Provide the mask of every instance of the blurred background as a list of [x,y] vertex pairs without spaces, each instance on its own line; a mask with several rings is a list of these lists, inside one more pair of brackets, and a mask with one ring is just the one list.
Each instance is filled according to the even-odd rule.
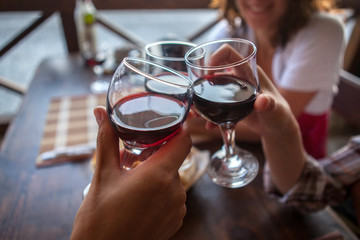
[[[202,10],[172,10],[168,11],[158,10],[154,10],[100,11],[104,18],[109,19],[115,26],[120,24],[122,28],[129,29],[137,36],[147,42],[151,42],[162,39],[169,38],[176,38],[183,39],[195,32],[217,17],[217,11],[204,9]],[[68,54],[59,14],[55,14],[27,36],[0,58],[0,75],[8,80],[12,81],[26,87],[30,84],[32,78],[37,68],[42,61],[47,58],[57,57]],[[0,46],[4,46],[7,42],[32,21],[39,17],[39,12],[0,12]],[[7,116],[11,117],[17,110],[22,101],[23,96],[13,92],[4,88],[0,88],[0,116],[5,119]],[[115,49],[124,47],[128,47],[129,43],[106,28],[99,26],[96,29],[97,41],[100,48],[110,48]]]
[[[4,1],[0,2],[0,49],[4,48],[9,42],[44,14],[50,15],[24,38],[20,40],[10,49],[0,54],[0,77],[14,84],[25,93],[40,63],[48,58],[54,58],[66,55],[73,51],[72,46],[67,45],[63,27],[63,14],[74,14],[67,11],[75,6],[75,0],[66,0],[52,4],[46,1],[38,0],[29,7],[25,6],[17,6],[14,2]],[[194,38],[194,36],[216,21],[219,15],[218,11],[208,7],[210,0],[192,1],[182,1],[183,9],[171,5],[172,1],[167,2],[171,9],[155,9],[162,3],[157,1],[153,2],[139,1],[123,1],[116,3],[114,8],[110,7],[115,1],[94,1],[95,6],[102,19],[111,23],[115,28],[123,30],[136,39],[145,43],[166,39],[178,39],[183,40],[192,39],[195,43],[205,41],[207,32]],[[0,142],[9,123],[18,110],[22,102],[24,94],[15,92],[0,86]],[[332,123],[329,145],[330,152],[347,141],[349,136],[359,132],[359,128],[350,124],[340,116],[335,113]],[[134,47],[128,42],[112,31],[96,23],[96,30],[97,46],[101,49],[126,49]],[[356,18],[346,22],[346,36],[349,41],[355,27]],[[136,9],[137,2],[142,2],[140,9]],[[34,11],[38,9],[45,9],[45,11]],[[126,5],[128,9],[121,8]],[[57,7],[60,11],[54,11]],[[15,11],[18,9],[26,11]],[[50,9],[50,13],[46,12]]]
[[[203,8],[199,9],[137,10],[97,10],[104,20],[110,22],[113,26],[131,34],[131,36],[144,42],[151,42],[164,39],[181,39],[185,40],[208,24],[218,18],[217,10]],[[65,37],[60,13],[55,12],[36,28],[0,57],[0,77],[9,82],[15,83],[17,87],[23,88],[24,91],[29,85],[39,64],[46,59],[69,54]],[[19,34],[27,27],[42,16],[42,12],[38,11],[0,11],[0,49],[5,47],[11,40]],[[0,86],[0,134],[1,138],[6,128],[8,123],[16,113],[22,103],[23,95]],[[123,38],[108,29],[97,24],[96,29],[97,46],[101,49],[111,50],[132,48],[135,47]]]

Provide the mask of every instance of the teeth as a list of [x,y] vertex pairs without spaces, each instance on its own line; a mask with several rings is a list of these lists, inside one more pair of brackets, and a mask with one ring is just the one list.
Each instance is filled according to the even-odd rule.
[[257,12],[261,12],[265,10],[267,8],[263,7],[259,7],[253,6],[251,8],[252,11]]

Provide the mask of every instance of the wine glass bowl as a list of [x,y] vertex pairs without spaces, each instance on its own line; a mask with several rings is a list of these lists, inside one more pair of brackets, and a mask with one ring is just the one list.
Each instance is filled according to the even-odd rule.
[[117,134],[122,141],[126,152],[120,162],[121,167],[127,169],[133,168],[135,164],[144,160],[152,154],[160,145],[168,140],[179,131],[187,116],[192,102],[192,83],[187,77],[167,67],[144,59],[126,57],[122,62],[117,69],[110,84],[107,96],[107,109],[108,115]]
[[154,62],[167,66],[183,74],[187,75],[187,68],[184,57],[187,52],[192,48],[196,46],[196,44],[190,42],[170,40],[168,41],[159,41],[147,44],[145,47],[145,54],[147,59]]
[[[185,54],[192,48],[196,46],[196,44],[190,42],[182,41],[170,40],[165,41],[158,41],[150,43],[145,46],[145,55],[147,60],[160,64],[164,65],[173,69],[184,75],[187,75],[187,67],[185,61]],[[180,169],[185,169],[190,168],[194,164],[196,164],[192,158],[186,158]]]
[[208,172],[213,181],[221,186],[233,188],[244,186],[251,182],[256,176],[258,172],[259,166],[257,159],[249,152],[237,147],[235,143],[235,130],[236,124],[252,112],[259,88],[259,84],[256,65],[256,48],[254,44],[249,41],[241,39],[221,39],[196,46],[186,53],[185,59],[188,69],[189,78],[192,79],[194,92],[193,101],[194,106],[201,116],[219,126],[224,142],[223,148],[212,155],[209,167]]

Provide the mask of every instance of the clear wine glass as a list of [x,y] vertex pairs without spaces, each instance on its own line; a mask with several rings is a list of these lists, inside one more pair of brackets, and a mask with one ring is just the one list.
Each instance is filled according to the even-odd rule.
[[[185,61],[185,54],[192,48],[196,46],[196,44],[190,42],[182,41],[170,40],[165,41],[159,41],[147,44],[145,47],[145,58],[151,61],[171,68],[182,74],[187,75],[187,67]],[[190,168],[194,163],[195,165],[193,158],[186,158],[183,163],[179,170],[184,171]]]
[[[223,147],[212,155],[208,170],[208,174],[216,184],[226,187],[233,188],[245,186],[255,178],[258,172],[259,166],[258,162],[255,156],[248,151],[238,148],[235,143],[235,128],[237,123],[252,112],[259,88],[259,83],[256,65],[256,47],[252,42],[241,39],[222,39],[199,45],[187,52],[185,59],[188,69],[189,76],[193,81],[194,94],[193,99],[193,104],[198,112],[206,119],[218,125],[222,134],[224,143]],[[200,56],[198,51],[202,51]]]
[[162,144],[176,134],[184,122],[186,118],[192,103],[192,84],[189,78],[168,67],[154,63],[145,59],[126,57],[117,69],[110,84],[107,96],[107,112],[117,134],[122,141],[126,152],[120,162],[121,167],[129,170],[150,156]]
[[94,74],[95,74],[95,78],[90,84],[90,88],[91,92],[97,94],[106,93],[107,90],[109,86],[109,80],[104,79],[104,75],[105,69],[104,71],[106,60],[107,62],[107,55],[105,51],[99,51],[94,57],[90,58],[85,58],[86,60],[86,65],[91,68]]
[[196,46],[196,44],[190,42],[180,41],[176,41],[172,40],[170,41],[159,41],[147,44],[145,47],[145,54],[147,59],[154,62],[167,66],[187,76],[187,67],[185,61],[185,54],[192,48]]

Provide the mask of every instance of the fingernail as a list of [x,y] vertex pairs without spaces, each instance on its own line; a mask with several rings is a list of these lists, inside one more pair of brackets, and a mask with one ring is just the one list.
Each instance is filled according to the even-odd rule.
[[94,114],[97,122],[100,127],[101,122],[102,124],[103,118],[103,117],[99,109],[95,108],[94,110]]

